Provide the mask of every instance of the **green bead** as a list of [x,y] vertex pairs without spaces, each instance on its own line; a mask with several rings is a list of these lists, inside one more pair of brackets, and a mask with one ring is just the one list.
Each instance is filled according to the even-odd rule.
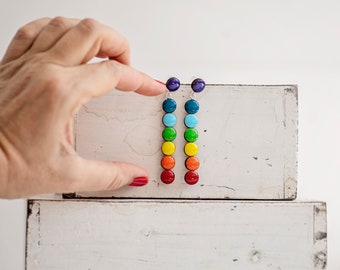
[[184,136],[187,142],[195,142],[198,138],[198,131],[196,129],[192,128],[188,128],[187,130],[186,128],[186,132],[185,130]]
[[176,137],[177,133],[175,129],[171,127],[167,127],[163,130],[162,135],[163,139],[166,141],[173,141]]

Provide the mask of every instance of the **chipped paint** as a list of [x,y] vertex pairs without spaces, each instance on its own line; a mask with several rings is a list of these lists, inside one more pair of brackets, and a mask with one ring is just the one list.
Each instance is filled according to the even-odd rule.
[[320,231],[316,232],[315,237],[316,240],[322,240],[327,238],[327,232],[323,232]]
[[[231,269],[236,270],[253,269],[280,269],[299,270],[303,269],[324,270],[327,264],[326,229],[326,205],[319,202],[266,202],[207,200],[148,200],[138,199],[132,200],[91,200],[29,201],[30,209],[28,216],[26,270],[57,269],[112,269],[112,265],[121,269],[155,270],[160,269]],[[310,255],[300,250],[313,251]]]
[[326,269],[327,263],[327,256],[325,252],[323,252],[321,251],[314,255],[313,263],[314,263],[315,270],[317,270]]
[[256,250],[253,250],[250,252],[249,259],[252,263],[257,263],[262,260],[263,255],[262,254],[261,252]]
[[290,177],[284,181],[284,191],[285,195],[284,196],[285,198],[293,200],[296,199],[297,195],[297,181],[294,179]]

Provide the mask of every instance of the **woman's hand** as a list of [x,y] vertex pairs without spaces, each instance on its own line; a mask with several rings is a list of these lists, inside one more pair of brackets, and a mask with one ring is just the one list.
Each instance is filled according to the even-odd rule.
[[[164,91],[165,87],[148,76],[132,68],[129,64],[130,58],[128,41],[114,30],[91,19],[80,20],[57,17],[53,19],[43,18],[32,22],[24,26],[17,32],[9,46],[0,64],[0,197],[5,198],[25,197],[37,194],[62,192],[107,190],[116,189],[128,184],[141,185],[147,182],[147,171],[133,164],[114,162],[106,162],[83,159],[76,154],[73,145],[73,117],[76,111],[93,97],[104,95],[114,88],[124,91],[133,91],[145,95],[158,95]],[[99,63],[85,64],[95,56],[107,59]]]

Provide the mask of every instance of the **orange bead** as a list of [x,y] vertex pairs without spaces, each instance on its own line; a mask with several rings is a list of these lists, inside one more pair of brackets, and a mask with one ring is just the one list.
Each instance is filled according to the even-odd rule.
[[166,170],[168,170],[172,169],[175,165],[175,159],[171,156],[164,156],[161,161],[161,166]]
[[199,159],[198,158],[193,156],[194,157],[188,157],[185,162],[185,165],[187,169],[193,171],[198,169],[200,165]]

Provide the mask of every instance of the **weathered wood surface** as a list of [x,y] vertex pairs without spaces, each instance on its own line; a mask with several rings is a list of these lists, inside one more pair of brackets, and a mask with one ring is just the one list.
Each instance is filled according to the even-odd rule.
[[160,182],[159,177],[162,171],[160,164],[162,154],[160,150],[163,140],[161,135],[163,128],[161,119],[164,113],[161,107],[164,96],[148,97],[115,91],[106,96],[93,100],[82,108],[77,116],[76,131],[76,150],[82,156],[93,159],[126,161],[136,163],[146,168],[150,175],[150,182],[146,187],[140,188],[127,187],[115,192],[87,193],[80,193],[76,196],[112,197],[177,198],[220,198],[243,199],[294,199],[296,195],[297,153],[297,88],[291,85],[273,86],[225,85],[208,85],[204,91],[196,96],[202,108],[198,111],[199,122],[198,126],[199,136],[198,142],[201,165],[199,169],[200,181],[196,186],[188,186],[183,179],[186,170],[184,164],[185,156],[183,149],[185,142],[183,136],[185,128],[183,122],[185,114],[184,104],[190,97],[190,86],[185,85],[172,95],[178,105],[176,113],[178,120],[176,127],[178,135],[175,141],[177,148],[175,155],[176,163],[175,169],[176,179],[172,185],[166,185]]
[[303,203],[289,202],[257,202],[193,200],[127,200],[81,201],[70,200],[58,201],[31,200],[29,203],[27,236],[26,263],[27,270],[70,269],[74,270],[137,269],[141,270],[178,269],[217,269],[250,269],[301,270],[326,269],[326,240],[327,236],[326,225],[326,204],[319,202],[307,202]]

